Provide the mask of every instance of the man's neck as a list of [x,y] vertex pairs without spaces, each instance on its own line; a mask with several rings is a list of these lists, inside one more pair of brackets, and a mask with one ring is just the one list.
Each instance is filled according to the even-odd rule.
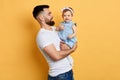
[[47,30],[52,30],[51,26],[50,26],[46,24],[40,24],[41,28],[43,28]]

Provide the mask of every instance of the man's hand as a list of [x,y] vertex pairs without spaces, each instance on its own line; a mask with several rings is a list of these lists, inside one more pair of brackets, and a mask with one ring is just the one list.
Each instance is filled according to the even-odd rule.
[[77,49],[77,41],[72,48],[73,52]]
[[65,50],[70,49],[70,47],[62,41],[60,43],[60,48],[61,50]]
[[[60,47],[61,50],[66,50],[70,49],[70,47],[62,41],[61,40]],[[73,52],[76,50],[77,46],[77,41],[71,49],[73,50]]]

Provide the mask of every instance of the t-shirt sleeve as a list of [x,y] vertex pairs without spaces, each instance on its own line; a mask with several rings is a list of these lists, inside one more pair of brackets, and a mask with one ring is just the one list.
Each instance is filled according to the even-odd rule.
[[53,43],[50,37],[50,36],[43,35],[39,35],[37,39],[37,44],[39,47],[43,49],[45,47]]

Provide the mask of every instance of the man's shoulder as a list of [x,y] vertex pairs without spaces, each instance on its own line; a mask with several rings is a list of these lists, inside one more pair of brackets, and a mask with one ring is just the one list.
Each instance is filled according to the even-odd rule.
[[45,30],[41,29],[38,31],[36,38],[37,36],[37,40],[39,37],[39,39],[44,37],[45,35],[46,37],[46,33],[47,34]]

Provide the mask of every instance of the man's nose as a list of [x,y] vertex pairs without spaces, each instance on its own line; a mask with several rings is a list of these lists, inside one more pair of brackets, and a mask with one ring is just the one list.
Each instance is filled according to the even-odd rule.
[[50,15],[53,16],[52,12]]
[[51,18],[53,18],[53,15],[51,15]]

